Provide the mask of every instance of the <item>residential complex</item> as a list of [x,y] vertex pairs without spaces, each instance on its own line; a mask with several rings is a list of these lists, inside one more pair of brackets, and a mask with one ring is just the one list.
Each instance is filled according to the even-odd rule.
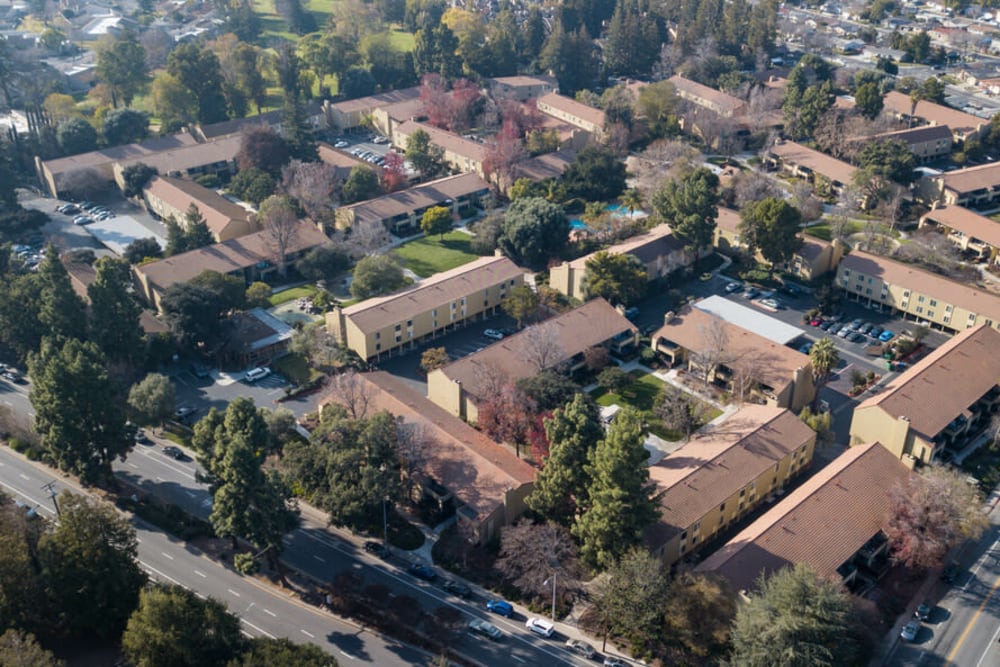
[[697,553],[720,532],[784,490],[788,482],[810,466],[817,434],[789,410],[767,406],[747,405],[718,425],[704,428],[688,442],[650,467],[650,480],[655,483],[662,515],[645,533],[645,542],[668,566],[693,553]]
[[933,209],[921,217],[919,227],[939,230],[955,246],[978,261],[997,263],[1000,250],[1000,222],[960,206],[942,206]]
[[497,77],[492,79],[493,86],[503,94],[521,102],[539,98],[549,93],[558,92],[558,81],[553,77],[545,75],[515,75],[517,76]]
[[365,360],[378,359],[411,349],[436,336],[497,313],[503,299],[516,287],[524,283],[524,270],[505,257],[484,257],[477,260],[438,274],[391,294],[364,300],[346,308],[335,307],[326,317],[326,325],[329,332]]
[[719,574],[737,591],[751,595],[756,589],[760,577],[768,577],[784,568],[800,564],[809,565],[821,578],[839,580],[851,588],[880,578],[887,568],[889,542],[884,532],[891,509],[890,491],[897,485],[905,483],[911,472],[880,443],[870,443],[849,449],[804,482],[696,567],[695,572]]
[[815,394],[810,357],[785,345],[730,322],[717,315],[686,305],[675,313],[667,313],[664,325],[650,335],[652,349],[662,356],[669,367],[682,367],[735,395],[742,395],[745,401],[761,402],[769,406],[799,410],[813,401]]
[[226,241],[258,231],[257,215],[248,208],[235,203],[216,192],[190,180],[166,176],[154,176],[143,190],[142,195],[148,210],[162,220],[173,219],[182,227],[186,227],[186,214],[192,205],[197,209],[217,242]]
[[722,117],[729,118],[743,114],[746,110],[746,103],[742,100],[733,96],[679,75],[674,75],[668,79],[673,86],[678,96],[700,107],[710,110]]
[[903,373],[891,379],[880,392],[855,407],[850,430],[851,445],[877,441],[910,467],[918,462],[929,463],[948,448],[958,451],[980,434],[989,424],[1000,403],[1000,332],[985,325],[980,325],[962,332],[940,346]]
[[1000,296],[984,289],[950,279],[915,266],[858,250],[854,250],[842,259],[837,269],[836,284],[850,298],[869,305],[881,307],[919,321],[923,321],[947,331],[956,332],[981,324],[1000,328]]
[[[362,385],[358,390],[366,396],[368,416],[384,410],[395,416],[404,430],[404,437],[422,438],[421,458],[409,482],[414,482],[420,494],[413,499],[430,498],[441,506],[455,504],[458,521],[470,524],[476,542],[485,543],[495,538],[500,528],[510,524],[526,510],[525,499],[533,487],[535,469],[508,449],[442,409],[412,389],[406,382],[384,372],[374,372],[357,376]],[[332,392],[328,400],[335,400],[338,393]]]
[[918,162],[926,162],[950,155],[953,147],[953,139],[950,127],[939,125],[917,127],[879,134],[870,139],[874,141],[899,141],[903,143],[912,151]]
[[947,126],[951,131],[956,142],[963,142],[970,139],[979,139],[988,128],[990,124],[988,120],[942,105],[926,100],[918,100],[914,102],[910,95],[897,91],[889,91],[884,98],[884,107],[902,119],[918,119],[934,126]]
[[419,99],[420,91],[418,86],[411,87],[360,98],[333,103],[325,103],[330,126],[342,131],[360,127],[365,119],[377,109],[381,107]]
[[599,139],[603,134],[606,121],[604,112],[570,98],[554,93],[549,93],[537,99],[536,103],[538,110],[552,117],[584,130]]
[[[664,223],[646,232],[604,249],[610,254],[627,254],[635,258],[646,271],[648,280],[652,281],[664,278],[679,269],[690,265],[694,260],[694,256],[684,251],[684,244],[673,235],[669,225]],[[585,256],[562,263],[550,269],[549,285],[561,293],[582,301],[589,297],[587,290],[587,262],[591,260],[596,252]]]
[[394,145],[403,149],[407,146],[409,139],[416,131],[421,130],[428,134],[432,145],[440,147],[443,151],[443,158],[449,167],[459,172],[471,172],[485,178],[484,162],[486,157],[486,147],[482,144],[428,124],[409,120],[395,127],[391,138]]
[[557,367],[570,371],[582,365],[585,350],[597,346],[604,346],[616,351],[626,350],[638,343],[638,332],[635,326],[604,299],[598,298],[492,344],[479,351],[431,372],[428,376],[428,397],[450,413],[474,424],[478,418],[478,404],[505,383],[533,376],[540,371]]
[[856,168],[847,163],[810,148],[789,140],[782,140],[769,148],[765,156],[765,163],[772,168],[777,168],[808,181],[820,190],[828,188],[839,194],[851,182]]
[[939,198],[945,204],[951,206],[961,206],[973,209],[985,210],[997,206],[1000,201],[1000,163],[995,162],[944,173],[931,179],[931,183],[937,189],[932,198]]

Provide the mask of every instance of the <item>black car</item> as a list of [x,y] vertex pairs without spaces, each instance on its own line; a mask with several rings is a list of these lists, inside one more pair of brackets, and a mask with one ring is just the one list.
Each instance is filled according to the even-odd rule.
[[189,420],[193,418],[197,411],[195,408],[187,406],[179,406],[175,412],[175,418],[179,421],[184,422]]
[[445,590],[452,594],[462,598],[467,598],[471,596],[471,589],[465,584],[455,580],[450,579],[445,581],[443,586]]
[[175,446],[165,446],[162,451],[167,455],[177,460],[184,460],[185,456],[182,450]]
[[412,563],[408,569],[411,574],[419,578],[427,581],[431,581],[435,579],[437,575],[433,568],[421,563]]
[[365,542],[363,547],[366,552],[374,554],[382,558],[388,557],[389,551],[387,547],[380,542],[371,540]]
[[958,566],[953,563],[945,567],[940,574],[940,580],[946,583],[951,584],[957,580],[960,572]]

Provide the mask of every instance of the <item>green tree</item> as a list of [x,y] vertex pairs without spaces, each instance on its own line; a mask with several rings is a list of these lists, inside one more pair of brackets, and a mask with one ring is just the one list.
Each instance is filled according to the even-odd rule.
[[244,643],[248,645],[242,655],[230,661],[226,667],[268,667],[279,664],[283,667],[338,667],[339,663],[330,655],[317,646],[310,644],[296,644],[285,638],[253,638]]
[[173,384],[167,376],[157,373],[149,373],[142,380],[131,387],[128,395],[127,404],[130,416],[137,423],[143,425],[160,425],[173,415],[176,403],[176,392]]
[[592,480],[588,494],[588,507],[577,519],[572,532],[580,540],[582,561],[595,568],[606,568],[640,540],[642,531],[659,516],[646,462],[648,454],[644,448],[645,432],[640,414],[629,406],[618,413],[604,437],[592,451],[585,469]]
[[101,256],[95,264],[95,280],[86,288],[91,305],[90,330],[90,339],[96,342],[108,359],[133,364],[138,361],[143,349],[144,334],[139,322],[141,308],[134,295],[131,268],[127,260]]
[[86,331],[86,305],[81,297],[74,291],[67,270],[59,258],[59,253],[53,246],[49,246],[45,259],[39,266],[40,301],[38,305],[38,320],[46,329],[46,334],[60,341],[71,338],[84,339]]
[[370,168],[360,165],[352,168],[342,187],[341,198],[344,205],[371,199],[381,194],[381,188],[377,174]]
[[690,573],[686,573],[672,580],[662,607],[664,611],[664,634],[682,646],[686,654],[694,661],[717,660],[728,650],[730,630],[737,608],[737,597],[721,577]]
[[33,381],[29,398],[36,412],[35,426],[44,447],[61,470],[77,474],[83,482],[90,484],[112,480],[111,462],[117,457],[124,457],[133,445],[125,426],[125,418],[117,386],[109,376],[107,360],[94,343],[70,339],[63,343],[46,337],[39,353],[29,357],[30,374]]
[[913,182],[916,176],[914,170],[917,165],[916,157],[906,144],[899,140],[869,142],[865,144],[858,155],[859,166],[863,169],[871,169],[877,175],[902,185],[907,185]]
[[406,144],[405,157],[421,175],[426,181],[433,178],[445,171],[444,152],[441,147],[431,143],[429,133],[419,128],[409,136]]
[[828,381],[833,371],[840,362],[840,356],[832,338],[824,337],[815,343],[810,350],[809,355],[812,371],[812,377],[816,392],[813,406],[818,405],[820,391]]
[[648,274],[641,262],[631,254],[613,254],[606,251],[597,251],[586,263],[585,290],[590,297],[602,297],[614,304],[630,305],[645,295],[648,282]]
[[758,250],[770,266],[772,271],[779,265],[790,260],[801,246],[802,241],[800,236],[801,212],[782,198],[768,197],[765,199],[747,204],[740,212],[741,221],[738,228],[742,241],[753,252]]
[[268,197],[275,193],[276,185],[274,178],[267,172],[255,167],[241,169],[230,182],[227,188],[228,192],[243,200],[258,206]]
[[37,309],[25,309],[24,304],[35,303],[40,304],[42,300],[42,285],[38,275],[34,273],[7,278],[4,288],[0,290],[0,338],[16,352],[19,359],[26,359],[29,353],[38,350],[42,337],[48,330],[47,325],[43,324]]
[[77,117],[66,120],[59,124],[56,133],[57,140],[64,153],[68,155],[74,155],[95,150],[97,147],[98,133],[89,122],[82,118]]
[[569,196],[591,201],[609,201],[619,196],[626,189],[626,171],[624,163],[613,154],[609,149],[588,146],[579,152],[561,179]]
[[528,285],[519,285],[510,291],[500,304],[505,313],[516,320],[518,330],[527,322],[537,316],[540,305],[539,294]]
[[33,635],[10,627],[0,637],[0,663],[6,667],[63,667],[64,663],[54,657],[52,653],[46,650],[38,643]]
[[221,316],[230,309],[231,304],[224,295],[210,288],[201,285],[188,283],[180,283],[171,286],[163,294],[160,305],[167,323],[173,335],[181,345],[194,349],[200,344],[212,346],[219,342],[224,332],[224,327]]
[[662,633],[662,622],[665,608],[663,602],[668,590],[668,579],[661,560],[644,548],[631,548],[626,551],[608,567],[607,577],[598,581],[594,592],[593,603],[605,644],[609,636],[627,638],[635,651],[647,651],[656,644]]
[[386,255],[370,255],[359,260],[355,267],[350,289],[352,296],[358,299],[364,299],[391,292],[405,285],[405,278],[401,266],[393,257]]
[[651,137],[660,138],[676,134],[680,131],[677,116],[677,110],[680,102],[673,84],[665,80],[655,82],[645,87],[639,92],[637,104],[638,111],[646,119]]
[[138,604],[139,593],[147,579],[137,560],[137,541],[134,529],[126,518],[118,513],[111,505],[66,491],[58,497],[59,521],[53,530],[42,537],[38,547],[38,559],[53,608],[59,610],[59,622],[67,636],[91,639],[95,636],[105,640],[118,639],[125,627],[129,616]]
[[175,585],[171,586],[154,586],[144,589],[139,597],[138,606],[128,620],[127,628],[122,636],[122,648],[125,655],[134,667],[215,667],[237,657],[244,643],[239,619],[227,610],[223,603],[213,598],[203,599],[193,591]]
[[542,69],[550,71],[558,78],[560,92],[565,95],[573,95],[578,91],[591,86],[597,75],[599,68],[595,44],[585,26],[570,32],[565,26],[562,20],[557,19],[553,24],[552,29],[539,55],[539,63]]
[[124,185],[122,192],[127,197],[140,197],[143,190],[152,178],[158,174],[157,169],[141,162],[137,162],[126,166],[122,171],[122,178]]
[[432,206],[425,211],[421,219],[420,226],[422,232],[428,236],[436,234],[442,239],[444,234],[451,230],[452,226],[452,215],[450,209],[442,206]]
[[206,221],[200,210],[196,204],[192,202],[185,213],[184,230],[186,250],[193,250],[215,244],[215,239],[207,225]]
[[167,234],[167,245],[164,254],[169,257],[188,251],[187,240],[184,230],[171,214],[164,222]]
[[534,403],[536,410],[544,412],[556,409],[565,405],[581,390],[580,386],[571,379],[554,369],[547,369],[533,376],[519,379],[516,383],[516,388]]
[[237,177],[244,171],[254,169],[260,170],[269,174],[273,177],[279,177],[283,168],[291,158],[291,149],[287,140],[280,134],[268,126],[260,126],[246,130],[242,135],[240,149],[237,154],[236,159],[239,170]]
[[171,75],[192,94],[196,104],[198,121],[203,124],[215,123],[226,119],[226,102],[222,92],[222,76],[218,57],[211,51],[195,42],[185,42],[178,45],[169,55],[167,61],[167,72]]
[[246,290],[246,296],[245,300],[248,307],[252,308],[259,307],[264,309],[271,307],[270,298],[272,294],[272,287],[265,282],[255,281]]
[[632,384],[634,380],[630,375],[619,367],[613,365],[604,369],[598,374],[597,381],[600,388],[609,393],[619,393]]
[[854,94],[855,102],[857,107],[866,118],[871,119],[876,118],[882,110],[883,106],[883,97],[880,86],[877,82],[868,82],[858,86]]
[[805,406],[799,414],[800,420],[816,432],[816,448],[821,449],[834,442],[835,435],[832,429],[832,418],[830,412],[813,412],[809,406]]
[[311,250],[294,264],[297,272],[307,279],[315,281],[331,281],[345,271],[351,265],[351,259],[344,248],[330,244],[325,244]]
[[433,25],[427,25],[416,32],[414,39],[413,62],[416,73],[421,76],[428,73],[436,73],[448,79],[453,79],[461,75],[461,62],[457,54],[459,43],[451,29],[444,22]]
[[149,117],[147,113],[129,109],[113,109],[105,115],[102,124],[102,132],[105,142],[109,146],[114,146],[142,141],[148,136],[149,122]]
[[[4,565],[0,570],[0,626],[7,628],[22,628],[26,630],[41,631],[50,630],[47,621],[52,615],[48,607],[43,583],[39,576],[37,565],[37,542],[44,527],[40,520],[32,520],[23,512],[10,511],[0,512],[0,556]],[[0,638],[0,663],[5,665],[3,645],[6,638]],[[2,497],[5,504],[11,501],[6,497]]]
[[557,257],[567,245],[569,230],[569,222],[561,207],[539,197],[523,197],[511,203],[506,212],[502,235],[498,239],[499,246],[503,252],[517,263],[535,269],[543,267],[549,259]]
[[669,181],[652,197],[652,205],[657,214],[670,225],[675,236],[684,242],[687,251],[696,255],[713,243],[720,196],[718,177],[705,167],[700,167],[678,179]]
[[95,73],[98,79],[106,83],[112,95],[112,106],[117,108],[120,100],[126,107],[130,106],[135,96],[141,91],[148,81],[146,58],[146,51],[130,31],[119,37],[100,42],[97,49],[97,64]]
[[179,131],[185,124],[192,122],[197,118],[198,108],[198,101],[194,94],[175,76],[164,70],[155,76],[150,87],[150,93],[153,100],[153,111],[162,121],[161,132]]
[[423,372],[427,374],[436,369],[441,368],[450,362],[450,358],[444,347],[429,348],[423,352],[421,356],[420,367]]
[[746,602],[738,607],[731,634],[732,651],[729,663],[749,667],[832,667],[836,665],[858,664],[861,659],[859,643],[851,621],[855,613],[848,595],[839,583],[820,577],[806,565],[801,564],[780,571],[767,578],[762,575],[757,584],[757,593]]
[[586,506],[591,479],[587,467],[591,454],[604,435],[597,408],[584,394],[577,393],[569,403],[555,410],[550,418],[542,421],[549,444],[549,456],[544,460],[543,467],[537,474],[534,489],[526,501],[529,507],[549,520],[565,525],[570,525],[580,507]]

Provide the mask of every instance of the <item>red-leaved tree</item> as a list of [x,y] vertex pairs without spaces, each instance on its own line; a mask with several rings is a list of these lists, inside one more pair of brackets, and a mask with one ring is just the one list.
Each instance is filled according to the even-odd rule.
[[405,160],[402,155],[394,151],[388,151],[384,157],[384,163],[382,166],[382,185],[385,192],[389,193],[397,190],[401,188],[406,184],[407,180],[405,168]]

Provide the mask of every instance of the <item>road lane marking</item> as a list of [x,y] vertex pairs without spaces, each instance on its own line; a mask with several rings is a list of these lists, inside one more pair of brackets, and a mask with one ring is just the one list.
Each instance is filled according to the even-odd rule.
[[196,569],[192,571],[197,575],[203,578],[207,578],[207,575]]
[[34,498],[12,486],[0,481],[0,485],[10,490],[11,492],[24,498],[35,504],[39,508],[51,514],[57,514],[54,510],[49,508],[42,504],[42,502]]
[[340,653],[348,658],[352,660],[356,660],[356,657],[340,649]]
[[997,629],[993,634],[988,643],[983,655],[977,663],[975,667],[981,667],[983,663],[990,651],[992,646],[995,642],[999,634],[1000,636],[1000,625]]
[[974,625],[985,608],[990,602],[994,594],[1000,586],[1000,576],[998,576],[995,581],[990,590],[959,637],[953,648],[946,658],[947,663],[952,662]]
[[162,555],[170,560],[174,560],[174,557],[167,553],[161,551],[161,555]]
[[142,565],[151,573],[169,581],[177,585],[185,588],[190,590],[187,586],[169,576],[153,567],[144,561],[140,560],[140,564]]
[[19,473],[19,477],[24,480],[29,481],[30,481],[31,478],[27,475],[23,473]]
[[276,618],[277,615],[273,612],[265,608],[262,608],[263,611],[269,615]]
[[315,638],[315,635],[303,629],[300,629],[300,632],[307,636],[311,638]]
[[312,555],[314,556],[312,557],[321,562],[326,562],[325,559],[317,555]]
[[265,636],[271,639],[275,639],[276,637],[270,633],[255,625],[246,620],[241,618],[242,623],[255,630]]
[[227,589],[229,593],[237,597],[241,597],[239,593],[231,589]]
[[194,492],[189,490],[187,490],[185,491],[188,496],[192,498],[196,498],[197,496],[198,495]]
[[515,655],[511,655],[511,658],[518,661],[519,662],[525,662],[525,660]]

